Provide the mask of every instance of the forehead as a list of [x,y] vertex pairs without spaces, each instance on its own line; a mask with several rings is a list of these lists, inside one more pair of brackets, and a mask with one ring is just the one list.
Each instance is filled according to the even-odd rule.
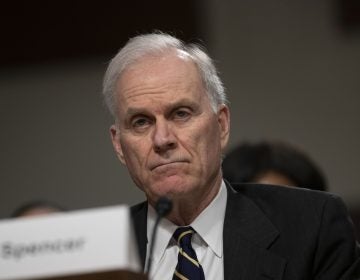
[[198,72],[198,70],[190,55],[183,51],[175,49],[170,49],[160,53],[153,53],[145,54],[138,58],[133,62],[126,67],[121,75],[120,79],[125,76],[126,76],[140,72],[144,73],[148,72],[152,73],[156,73],[166,75],[182,74],[191,73],[192,75]]
[[174,99],[178,95],[188,95],[188,97],[205,94],[202,80],[197,67],[193,61],[188,57],[179,52],[174,51],[158,56],[148,55],[141,58],[140,60],[129,66],[124,70],[117,83],[116,91],[117,97],[117,105],[119,109],[124,107],[129,101],[138,100],[149,98],[170,98],[165,94],[172,94]]

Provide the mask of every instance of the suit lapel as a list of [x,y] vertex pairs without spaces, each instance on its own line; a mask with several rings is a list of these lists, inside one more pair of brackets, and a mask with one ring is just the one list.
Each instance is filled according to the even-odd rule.
[[146,255],[147,241],[148,243],[147,236],[147,201],[142,203],[135,206],[131,207],[131,212],[137,243],[138,247],[139,255],[143,269],[145,266]]
[[226,280],[237,280],[241,279],[245,280],[266,279],[282,279],[282,275],[285,267],[286,262],[283,258],[273,254],[267,250],[276,239],[280,233],[254,202],[245,196],[239,193],[235,193],[232,188],[228,186],[228,194],[226,212],[224,224],[224,276]]

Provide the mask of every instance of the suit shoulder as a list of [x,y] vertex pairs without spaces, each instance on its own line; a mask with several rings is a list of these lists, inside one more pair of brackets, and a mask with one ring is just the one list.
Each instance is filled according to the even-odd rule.
[[233,184],[232,187],[236,193],[244,195],[250,199],[262,209],[266,212],[270,213],[276,211],[285,211],[289,214],[298,215],[306,215],[307,212],[310,215],[314,215],[320,218],[326,205],[331,205],[335,207],[345,208],[344,204],[340,198],[333,194],[325,192],[311,190],[303,188],[287,187],[274,185],[256,184]]
[[294,199],[295,201],[300,200],[304,200],[325,201],[329,199],[339,199],[339,197],[334,194],[326,192],[319,191],[303,188],[291,187],[287,187],[276,185],[265,184],[249,183],[244,184],[231,184],[232,189],[237,193],[239,193],[249,197],[250,198],[254,198],[273,199],[281,201],[281,200]]

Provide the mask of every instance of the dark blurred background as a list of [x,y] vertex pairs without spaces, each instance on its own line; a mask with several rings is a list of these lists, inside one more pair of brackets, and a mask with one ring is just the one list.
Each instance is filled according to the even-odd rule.
[[231,147],[244,140],[280,139],[301,146],[322,168],[327,176],[331,191],[343,197],[348,205],[353,208],[360,204],[360,128],[360,2],[356,0],[317,1],[309,0],[279,1],[184,0],[180,1],[107,1],[101,4],[89,1],[3,1],[0,7],[0,128],[0,177],[1,189],[0,218],[7,217],[21,203],[35,199],[48,199],[70,209],[93,207],[121,203],[131,204],[143,199],[142,193],[135,188],[129,177],[114,155],[108,131],[111,121],[101,99],[102,77],[108,62],[129,37],[154,30],[169,32],[185,40],[204,44],[216,62],[226,86],[232,110],[232,134]]
[[61,1],[51,2],[47,1],[21,2],[6,1],[2,6],[0,21],[1,25],[2,47],[1,61],[2,65],[14,66],[30,64],[38,64],[46,62],[56,62],[66,60],[90,59],[99,56],[105,56],[109,58],[132,36],[139,33],[149,32],[157,29],[174,33],[184,39],[189,40],[199,37],[200,31],[197,22],[197,10],[194,1],[185,0],[177,5],[168,1],[129,1],[125,2],[117,1],[108,1],[102,4],[80,0],[81,1]]

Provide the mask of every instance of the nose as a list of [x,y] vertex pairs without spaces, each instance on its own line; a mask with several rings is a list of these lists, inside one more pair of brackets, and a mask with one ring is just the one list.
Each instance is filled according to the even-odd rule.
[[153,135],[153,139],[154,151],[157,153],[163,153],[168,151],[169,150],[176,148],[177,144],[176,138],[169,124],[166,120],[159,120],[156,122],[155,129]]

